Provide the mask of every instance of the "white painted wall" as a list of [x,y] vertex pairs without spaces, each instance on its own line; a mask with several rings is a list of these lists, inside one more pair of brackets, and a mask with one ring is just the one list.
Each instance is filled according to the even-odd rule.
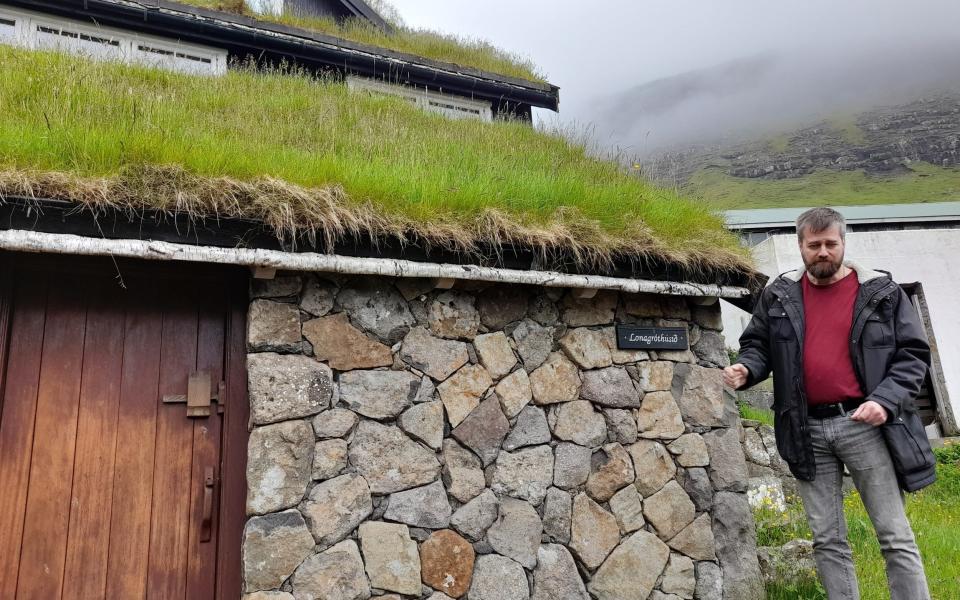
[[[898,283],[920,282],[923,286],[928,305],[954,416],[960,419],[960,229],[927,230],[887,231],[848,233],[846,237],[846,258],[860,263],[867,267],[889,271]],[[753,249],[758,269],[772,279],[783,272],[802,266],[795,234],[772,236]],[[723,301],[723,320],[727,346],[738,349],[738,339],[750,317],[747,313]]]

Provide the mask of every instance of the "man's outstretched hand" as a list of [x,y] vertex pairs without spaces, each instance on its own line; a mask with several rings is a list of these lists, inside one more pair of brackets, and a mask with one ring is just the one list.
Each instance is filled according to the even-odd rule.
[[737,363],[723,369],[723,381],[725,385],[735,390],[740,388],[746,383],[749,373],[747,369],[743,364]]
[[887,420],[888,414],[885,408],[875,401],[866,401],[858,407],[856,411],[851,415],[851,419],[858,421],[862,421],[874,426],[878,426],[884,424]]

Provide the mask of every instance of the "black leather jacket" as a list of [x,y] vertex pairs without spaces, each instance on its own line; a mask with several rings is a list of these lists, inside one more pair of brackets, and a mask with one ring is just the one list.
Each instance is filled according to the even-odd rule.
[[[851,263],[846,264],[857,273],[860,285],[855,303],[849,342],[849,349],[856,376],[866,399],[875,401],[887,409],[891,420],[911,421],[913,431],[924,432],[913,402],[925,379],[930,351],[918,314],[906,295],[887,273],[868,270]],[[814,480],[815,466],[807,424],[807,408],[802,362],[805,325],[801,281],[804,271],[798,270],[781,275],[764,290],[755,308],[752,320],[740,338],[740,362],[749,370],[746,388],[760,382],[772,373],[774,380],[775,431],[779,453],[799,480]],[[910,477],[929,477],[932,473],[919,473]]]

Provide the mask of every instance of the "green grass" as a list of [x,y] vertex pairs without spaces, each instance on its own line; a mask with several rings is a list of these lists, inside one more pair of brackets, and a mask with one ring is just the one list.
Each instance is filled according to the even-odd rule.
[[313,17],[300,17],[289,14],[259,14],[252,12],[242,0],[177,0],[183,3],[210,9],[243,14],[267,22],[273,22],[317,32],[347,40],[499,74],[542,83],[546,83],[546,77],[532,61],[519,55],[500,49],[486,41],[405,26],[401,23],[393,23],[394,31],[387,33],[363,19],[354,18],[338,21],[331,18]]
[[758,409],[745,404],[739,404],[739,409],[740,417],[744,419],[754,420],[766,425],[773,426],[773,411],[768,409]]
[[694,174],[683,190],[713,204],[721,209],[777,208],[825,205],[859,205],[951,201],[960,200],[960,169],[935,166],[928,163],[912,163],[912,173],[892,176],[872,176],[859,171],[833,171],[821,170],[800,178],[775,180],[735,178],[714,167],[701,169]]
[[[960,600],[960,531],[960,464],[955,458],[948,462],[942,459],[938,467],[938,482],[921,491],[907,496],[907,513],[913,527],[923,560],[932,596],[936,600]],[[863,600],[879,600],[889,598],[883,561],[874,531],[858,494],[854,491],[844,499],[848,528],[848,534],[854,556],[861,593]],[[794,499],[784,516],[765,509],[756,512],[758,541],[759,545],[779,545],[796,538],[810,539],[811,535],[800,504]],[[812,579],[795,582],[785,582],[768,585],[767,591],[769,600],[825,599],[826,595],[817,581]]]
[[118,205],[132,209],[147,208],[259,219],[285,232],[341,235],[371,233],[417,234],[427,241],[458,248],[481,242],[528,244],[536,248],[561,247],[599,258],[620,252],[631,256],[667,258],[692,269],[745,269],[749,263],[745,252],[710,208],[627,174],[618,164],[590,157],[583,147],[559,135],[540,132],[524,123],[453,120],[420,110],[396,98],[349,92],[341,83],[298,75],[234,70],[222,77],[199,77],[134,66],[95,62],[64,55],[0,47],[0,193],[49,195],[92,205]]

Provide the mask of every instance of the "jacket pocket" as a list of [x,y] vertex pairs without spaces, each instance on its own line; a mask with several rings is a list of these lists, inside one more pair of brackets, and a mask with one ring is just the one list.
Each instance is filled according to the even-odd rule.
[[882,430],[890,455],[897,473],[901,476],[928,469],[936,463],[926,433],[918,416],[911,412],[904,412],[898,417],[883,425]]
[[789,407],[775,412],[774,419],[775,435],[778,451],[781,457],[789,463],[799,463],[802,457],[802,449],[804,442],[802,427],[800,421],[800,412],[794,407]]
[[770,339],[777,342],[787,342],[793,340],[793,332],[791,323],[786,313],[782,307],[777,306],[769,309],[767,313]]

